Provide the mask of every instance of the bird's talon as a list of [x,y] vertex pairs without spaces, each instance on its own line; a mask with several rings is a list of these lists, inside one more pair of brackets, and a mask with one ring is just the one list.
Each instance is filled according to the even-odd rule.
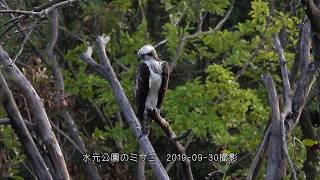
[[155,113],[160,115],[160,109],[156,108],[153,109]]

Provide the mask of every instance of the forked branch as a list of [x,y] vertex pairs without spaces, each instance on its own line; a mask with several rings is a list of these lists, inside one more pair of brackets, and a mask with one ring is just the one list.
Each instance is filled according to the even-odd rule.
[[[162,118],[160,114],[154,110],[155,111],[149,111],[148,113],[158,124],[166,134],[169,139],[170,139],[176,153],[183,155],[186,155],[185,149],[179,141],[175,141],[174,139],[178,137],[176,135],[175,133],[170,126],[170,124],[163,118]],[[184,173],[185,177],[185,179],[191,180],[194,179],[193,176],[191,168],[190,160],[187,157],[186,160],[182,161],[182,165],[183,167],[182,169]],[[187,134],[184,136],[187,136],[191,131],[189,130]]]
[[110,39],[108,36],[99,36],[96,41],[98,46],[100,50],[98,51],[100,59],[100,64],[96,63],[91,57],[92,53],[92,47],[88,47],[87,51],[81,54],[80,57],[83,60],[93,69],[107,80],[115,96],[120,109],[125,117],[134,134],[134,136],[138,139],[140,147],[141,147],[146,155],[153,158],[148,161],[151,167],[153,172],[158,179],[164,180],[168,180],[169,177],[160,161],[157,156],[153,147],[148,137],[146,136],[141,136],[141,126],[127,98],[124,93],[123,89],[110,63],[109,59],[106,54],[104,49]]

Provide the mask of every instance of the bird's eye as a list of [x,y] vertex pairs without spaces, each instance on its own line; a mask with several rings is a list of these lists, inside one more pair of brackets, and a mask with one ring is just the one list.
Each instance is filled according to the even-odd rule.
[[153,55],[153,53],[151,52],[147,54],[145,54],[152,57]]

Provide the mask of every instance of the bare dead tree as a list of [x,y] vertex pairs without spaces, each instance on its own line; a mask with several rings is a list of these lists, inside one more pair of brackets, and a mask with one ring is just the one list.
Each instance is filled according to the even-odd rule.
[[[293,179],[297,179],[294,166],[290,159],[287,148],[286,140],[299,120],[302,111],[305,105],[309,95],[311,87],[314,85],[315,79],[317,77],[320,67],[320,61],[310,62],[310,57],[309,35],[304,33],[310,33],[307,21],[303,28],[301,35],[302,37],[300,43],[301,43],[299,52],[300,56],[298,60],[300,65],[297,71],[300,71],[294,90],[291,89],[292,85],[290,83],[284,55],[282,47],[278,37],[274,35],[275,50],[279,57],[279,61],[283,83],[284,103],[283,113],[279,113],[279,105],[275,88],[271,76],[264,76],[263,80],[264,80],[266,87],[268,91],[269,101],[271,108],[271,124],[264,136],[263,140],[251,166],[248,174],[247,179],[256,179],[259,168],[258,164],[262,162],[264,158],[265,152],[269,152],[269,158],[266,179],[281,179],[284,174],[285,161],[287,161],[291,170]],[[314,35],[313,40],[315,48],[320,46],[318,37]],[[319,54],[320,50],[316,48],[316,54]]]
[[26,99],[29,108],[33,119],[32,119],[36,125],[37,132],[38,132],[41,139],[45,145],[51,159],[50,163],[51,162],[53,166],[55,174],[51,175],[56,179],[69,179],[69,175],[66,166],[64,158],[61,150],[56,138],[54,134],[45,110],[43,104],[42,99],[38,95],[31,84],[29,82],[15,64],[13,64],[11,59],[6,51],[0,45],[0,65],[2,66],[2,70],[8,80],[12,82],[22,93]]
[[0,73],[0,99],[5,109],[10,121],[10,123],[13,128],[18,136],[20,142],[26,155],[30,161],[33,169],[33,171],[38,179],[48,180],[52,180],[52,178],[44,161],[34,142],[30,133],[27,128],[25,123],[22,117],[14,100],[11,92],[1,72]]
[[[51,36],[50,40],[47,45],[46,48],[47,57],[43,58],[50,69],[54,77],[55,81],[55,86],[56,90],[55,101],[58,108],[58,115],[63,119],[67,126],[68,131],[71,137],[76,143],[80,150],[80,155],[87,152],[85,145],[78,131],[78,129],[71,115],[67,109],[67,104],[65,99],[64,86],[64,80],[60,68],[58,64],[57,57],[54,53],[54,48],[56,44],[58,37],[58,29],[59,23],[58,18],[59,12],[58,14],[58,9],[53,9],[51,15]],[[84,162],[84,166],[87,173],[90,179],[97,180],[101,180],[97,169],[92,162]]]
[[124,93],[123,89],[111,65],[106,53],[105,49],[107,44],[111,37],[105,36],[99,36],[96,41],[97,41],[97,45],[99,50],[98,53],[100,61],[100,64],[98,64],[91,58],[92,52],[92,47],[88,47],[87,51],[81,54],[80,57],[83,60],[93,69],[102,76],[108,81],[115,96],[120,109],[132,130],[135,136],[139,142],[139,146],[143,149],[144,153],[148,156],[152,155],[153,158],[148,160],[149,163],[157,179],[165,180],[170,179],[166,172],[163,166],[158,158],[152,145],[148,137],[141,134],[141,126],[127,98]]

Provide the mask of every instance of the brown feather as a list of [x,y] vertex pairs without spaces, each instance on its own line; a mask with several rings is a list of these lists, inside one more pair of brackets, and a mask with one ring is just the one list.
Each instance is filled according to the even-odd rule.
[[138,119],[143,122],[143,118],[145,106],[145,102],[148,94],[149,88],[149,78],[150,74],[148,66],[143,62],[142,61],[139,65],[137,74],[136,79],[136,91],[135,95],[136,103],[138,113]]
[[168,87],[169,77],[169,66],[167,62],[165,61],[163,61],[162,66],[162,82],[161,86],[159,90],[157,106],[158,109],[160,109],[164,99],[164,97]]

